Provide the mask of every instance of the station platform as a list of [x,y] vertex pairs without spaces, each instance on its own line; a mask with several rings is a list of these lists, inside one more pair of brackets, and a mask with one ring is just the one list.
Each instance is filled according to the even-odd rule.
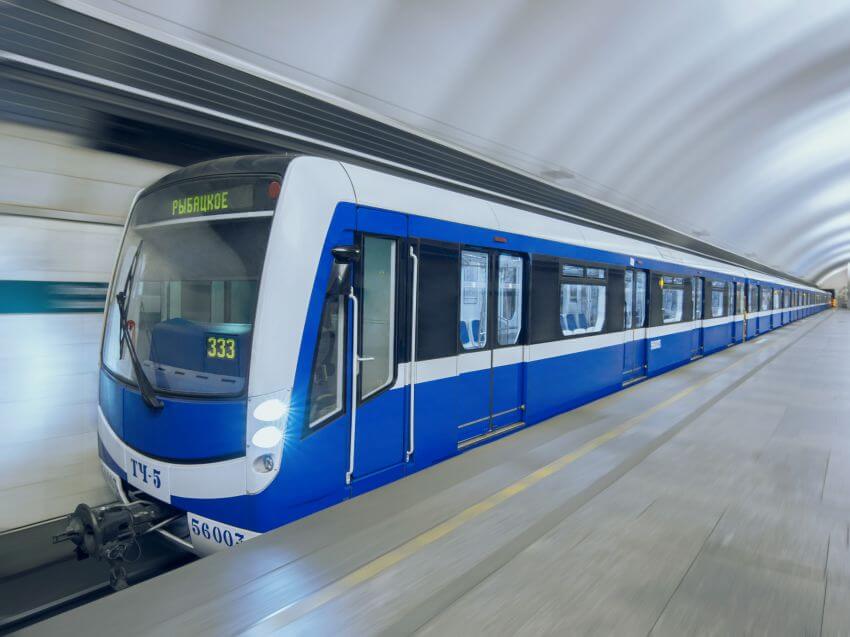
[[850,368],[850,312],[833,310],[803,320],[482,447],[390,485],[311,516],[227,552],[204,559],[29,628],[28,635],[117,634],[127,635],[234,634],[538,635],[542,634],[659,635],[707,634],[832,635],[850,632]]

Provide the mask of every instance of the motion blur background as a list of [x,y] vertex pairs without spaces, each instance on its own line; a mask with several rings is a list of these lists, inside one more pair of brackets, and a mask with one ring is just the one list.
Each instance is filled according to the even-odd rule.
[[[93,40],[137,34],[160,56],[167,46],[187,50],[410,131],[417,131],[501,163],[543,182],[596,197],[687,234],[836,291],[846,304],[850,251],[850,188],[846,167],[850,125],[850,4],[819,1],[816,6],[786,2],[488,2],[484,13],[480,2],[332,2],[103,0],[0,2],[0,291],[0,531],[64,514],[81,500],[93,504],[108,499],[97,465],[95,426],[100,315],[124,220],[136,191],[178,166],[214,157],[280,147],[128,108],[54,85],[46,74],[37,81],[20,76],[21,56],[39,58],[33,24],[52,31],[57,55],[89,56],[92,68],[109,61]],[[74,27],[95,29],[81,47],[68,47],[72,12],[85,16]],[[183,77],[185,100],[193,101],[191,79]]]

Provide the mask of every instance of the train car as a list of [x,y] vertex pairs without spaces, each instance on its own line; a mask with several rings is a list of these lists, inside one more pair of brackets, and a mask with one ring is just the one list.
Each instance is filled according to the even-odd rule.
[[[231,546],[333,504],[431,466],[447,458],[716,351],[770,329],[775,289],[801,286],[719,262],[353,164],[304,154],[220,159],[179,170],[140,192],[130,214],[111,286],[103,336],[99,402],[99,449],[105,475],[126,506],[129,524],[145,523],[200,554]],[[79,527],[99,525],[98,542],[111,537],[103,514],[89,511]],[[752,312],[758,288],[762,293],[761,310]]]

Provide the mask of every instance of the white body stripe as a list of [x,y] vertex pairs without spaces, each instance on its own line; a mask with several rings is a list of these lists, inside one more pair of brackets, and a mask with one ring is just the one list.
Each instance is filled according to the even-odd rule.
[[529,361],[535,361],[583,352],[601,348],[623,344],[623,334],[619,332],[609,333],[536,344],[529,345]]
[[458,357],[453,356],[416,362],[416,375],[417,385],[435,380],[456,376],[458,372]]
[[733,322],[734,317],[730,316],[720,317],[707,319],[703,319],[703,328],[715,327]]
[[650,327],[647,329],[647,338],[653,338],[671,335],[699,328],[701,321],[697,320],[698,321],[693,321]]
[[468,352],[460,353],[457,357],[457,375],[478,371],[491,368],[491,354],[490,350],[481,350],[483,351]]
[[517,364],[523,362],[524,358],[524,346],[513,346],[511,347],[498,348],[493,350],[493,367]]

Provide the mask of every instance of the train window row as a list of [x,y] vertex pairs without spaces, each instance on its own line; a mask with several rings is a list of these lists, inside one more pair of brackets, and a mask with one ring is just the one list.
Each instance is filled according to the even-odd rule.
[[[417,360],[454,356],[459,352],[543,342],[643,327],[730,316],[746,306],[751,312],[827,301],[824,295],[752,285],[745,291],[743,283],[682,276],[578,262],[542,255],[529,257],[504,251],[470,248],[448,243],[420,241],[418,247]],[[393,384],[397,360],[408,360],[403,335],[395,325],[405,320],[396,298],[410,298],[405,282],[408,274],[396,239],[362,236],[361,257],[356,287],[360,295],[358,335],[359,399],[366,399]],[[308,405],[310,427],[316,427],[344,411],[347,284],[336,264],[323,304],[312,366]]]
[[[646,326],[665,325],[705,318],[727,317],[742,311],[745,305],[751,311],[791,305],[792,291],[753,285],[746,291],[744,283],[704,278],[652,273],[650,286],[647,271],[629,268],[613,268],[598,264],[588,264],[536,254],[531,261],[529,272],[525,271],[526,258],[518,255],[421,242],[419,345],[417,355],[420,360],[453,355],[460,351],[471,351],[520,343],[523,321],[529,324],[529,343],[539,343]],[[523,299],[527,289],[528,307],[523,307]],[[487,334],[495,332],[495,343]],[[491,297],[496,299],[496,306],[491,306]]]

